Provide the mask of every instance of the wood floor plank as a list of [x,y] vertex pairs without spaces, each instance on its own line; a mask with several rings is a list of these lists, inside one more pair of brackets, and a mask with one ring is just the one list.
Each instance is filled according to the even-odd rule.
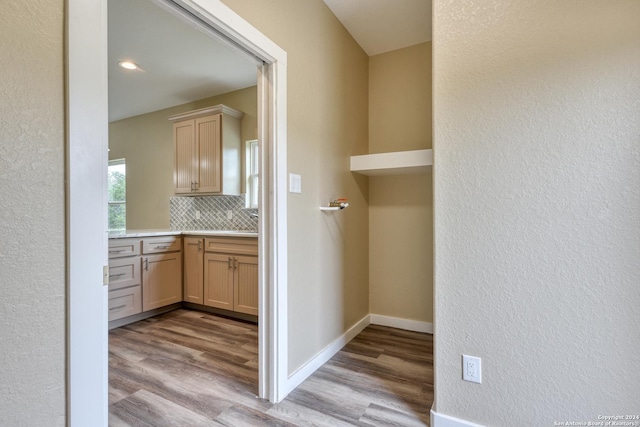
[[[385,382],[376,378],[360,373],[352,371],[352,379],[351,392],[354,396],[358,394],[364,396],[369,402],[390,407],[396,410],[400,411],[413,413],[428,414],[431,404],[425,404],[425,402],[432,402],[433,396],[423,392],[422,389],[411,386],[409,389],[396,383]],[[338,382],[334,367],[325,365],[321,368],[322,372],[316,372],[313,376],[327,376],[328,379]],[[416,394],[411,394],[414,390]]]
[[[204,353],[208,353],[220,358],[231,363],[245,363],[249,360],[255,358],[256,354],[252,351],[247,350],[245,346],[250,345],[246,342],[237,340],[233,341],[216,338],[203,339],[196,335],[192,335],[175,329],[170,326],[166,327],[139,331],[142,333],[167,342],[197,350]],[[251,345],[258,347],[255,343]],[[257,338],[253,340],[257,343]]]
[[267,411],[268,414],[274,417],[288,422],[296,426],[305,427],[351,427],[357,424],[339,419],[330,414],[326,414],[312,406],[298,403],[289,397],[288,397]]
[[235,405],[230,408],[217,417],[216,421],[228,427],[249,426],[267,426],[290,427],[295,427],[296,425],[272,416],[266,412],[260,411],[241,405]]
[[115,355],[130,362],[134,363],[159,352],[162,352],[177,359],[192,358],[202,354],[202,350],[194,348],[167,340],[159,339],[152,335],[129,330],[116,330],[110,340],[110,352]]
[[420,427],[425,425],[428,421],[428,417],[422,419],[414,414],[398,411],[381,405],[371,404],[360,419],[360,421],[369,426],[387,426],[410,427]]
[[366,397],[358,393],[354,393],[352,389],[345,385],[325,380],[313,376],[291,393],[287,399],[302,406],[312,407],[314,409],[339,420],[350,423],[356,422],[364,413],[369,404],[369,402]]
[[370,325],[280,403],[276,404],[257,398],[258,384],[257,325],[195,311],[180,309],[110,331],[109,366],[109,425],[113,427],[136,426],[146,427],[181,426],[328,426],[429,426],[429,412],[433,399],[433,345],[431,335]]
[[121,419],[135,420],[143,425],[149,425],[155,427],[182,427],[186,426],[195,427],[220,426],[221,424],[216,421],[193,412],[169,400],[160,397],[150,392],[143,390],[139,391],[124,399],[112,405],[112,411]]
[[110,372],[110,376],[115,375],[126,377],[138,383],[141,389],[151,392],[160,397],[173,402],[194,412],[210,418],[214,418],[234,404],[234,402],[223,398],[219,398],[216,393],[219,389],[212,387],[209,383],[204,381],[199,385],[196,381],[197,377],[189,377],[190,381],[177,380],[162,368],[152,366],[146,360],[143,364],[139,364],[135,366],[119,366],[111,369],[114,373]]

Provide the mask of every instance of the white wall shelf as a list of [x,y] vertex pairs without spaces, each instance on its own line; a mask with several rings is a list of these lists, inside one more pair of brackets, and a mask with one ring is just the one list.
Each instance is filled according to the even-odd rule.
[[423,173],[428,172],[433,164],[433,156],[432,149],[418,150],[372,154],[367,155],[351,156],[351,164],[350,171],[369,176],[384,175],[393,175]]
[[348,203],[345,203],[341,206],[321,206],[320,209],[322,211],[336,211],[344,209],[350,206]]

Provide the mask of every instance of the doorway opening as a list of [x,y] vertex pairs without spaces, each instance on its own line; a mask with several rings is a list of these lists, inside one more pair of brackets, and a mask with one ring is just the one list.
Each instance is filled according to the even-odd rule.
[[[107,261],[106,211],[107,191],[107,110],[106,37],[107,31],[106,0],[69,0],[67,8],[67,97],[68,119],[67,174],[68,344],[68,388],[69,418],[74,425],[96,425],[97,416],[106,424],[107,394],[107,287],[95,282],[96,271],[101,271],[104,278]],[[286,53],[219,1],[175,0],[153,0],[156,4],[187,19],[190,24],[262,62],[258,67],[258,138],[260,142],[259,209],[259,308],[261,315],[258,331],[259,355],[259,396],[275,402],[282,398],[287,388],[286,291],[286,238],[287,234],[286,175]]]

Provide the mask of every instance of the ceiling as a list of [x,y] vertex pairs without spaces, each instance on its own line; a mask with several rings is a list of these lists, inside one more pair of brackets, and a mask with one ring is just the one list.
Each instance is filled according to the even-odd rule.
[[[156,0],[108,0],[108,58],[109,122],[174,106],[256,85],[257,79],[256,63],[248,57],[207,34],[155,4]],[[431,40],[431,0],[323,0],[364,50],[370,56]],[[126,60],[140,65],[140,70],[126,70],[118,66],[118,62]]]
[[[257,65],[245,55],[207,35],[147,0],[108,0],[108,52],[109,122],[170,107],[256,85],[257,81]],[[118,61],[129,60],[139,65],[141,70],[127,70],[118,66]]]
[[431,0],[323,0],[367,54],[371,56],[425,42],[430,41],[432,36],[432,10]]

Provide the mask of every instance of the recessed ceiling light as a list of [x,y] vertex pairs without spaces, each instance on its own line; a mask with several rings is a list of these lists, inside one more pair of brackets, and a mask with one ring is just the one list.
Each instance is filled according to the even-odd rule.
[[139,66],[136,64],[132,62],[128,61],[120,61],[119,64],[120,67],[130,70],[134,70],[139,69]]

